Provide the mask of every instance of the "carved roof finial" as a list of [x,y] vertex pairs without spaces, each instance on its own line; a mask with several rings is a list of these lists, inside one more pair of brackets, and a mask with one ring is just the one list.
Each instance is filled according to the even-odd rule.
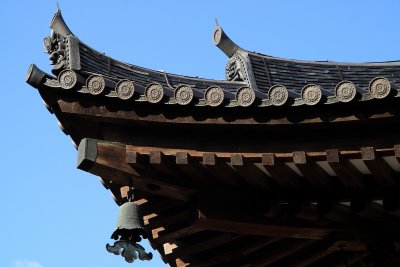
[[213,32],[213,43],[223,51],[229,58],[233,56],[234,53],[239,50],[243,50],[230,39],[225,33],[222,28],[218,23],[218,21],[215,17],[216,25],[216,26]]
[[219,26],[218,19],[215,17],[216,26]]
[[60,34],[63,36],[73,35],[72,33],[66,24],[62,16],[61,11],[59,6],[59,2],[57,0],[57,10],[53,17],[52,21],[50,23],[50,27],[55,33]]

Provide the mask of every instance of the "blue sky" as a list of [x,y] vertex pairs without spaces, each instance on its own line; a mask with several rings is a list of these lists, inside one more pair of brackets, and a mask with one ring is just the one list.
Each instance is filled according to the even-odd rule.
[[[207,1],[93,1],[61,0],[60,5],[64,17],[73,32],[87,44],[118,59],[149,68],[187,75],[223,79],[226,60],[226,56],[212,44],[211,35],[217,17],[220,24],[236,43],[246,49],[280,57],[314,60],[355,61],[380,61],[400,59],[400,40],[398,16],[400,9],[400,1],[341,0],[331,1],[304,0],[300,1]],[[56,118],[47,112],[36,90],[24,83],[24,76],[30,64],[35,63],[43,70],[50,72],[49,62],[42,45],[42,39],[50,33],[49,23],[56,9],[56,1],[39,0],[35,1],[3,1],[0,11],[1,46],[0,53],[0,88],[1,92],[0,105],[1,138],[0,163],[1,168],[0,203],[1,218],[0,267],[85,267],[128,266],[122,258],[106,253],[105,246],[114,228],[118,207],[96,177],[75,168],[77,155],[69,137],[64,135],[57,126]],[[152,262],[134,262],[135,266],[163,266],[162,261],[156,256]]]

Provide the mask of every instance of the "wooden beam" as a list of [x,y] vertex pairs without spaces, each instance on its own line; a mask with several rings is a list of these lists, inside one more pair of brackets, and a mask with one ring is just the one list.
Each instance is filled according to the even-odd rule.
[[384,210],[382,206],[364,199],[353,199],[351,202],[350,206],[353,211],[358,215],[371,220],[379,221],[383,221],[385,218],[385,214]]
[[151,213],[156,213],[177,207],[185,204],[187,202],[181,200],[173,199],[158,195],[153,196],[152,194],[152,196],[147,203],[142,204],[141,207],[143,215],[146,215],[146,212]]
[[211,171],[213,175],[220,183],[224,185],[228,185],[235,188],[239,188],[245,186],[244,182],[238,174],[231,168],[227,164],[222,158],[218,157],[215,153],[211,152],[203,152],[203,165],[207,167]]
[[302,192],[304,188],[304,183],[300,177],[291,169],[283,162],[276,157],[273,153],[263,153],[262,156],[262,164],[266,169],[272,176],[276,182],[284,188],[288,190],[298,192]]
[[[305,248],[317,242],[317,240],[311,240],[313,239],[309,240],[287,240],[282,248],[277,250],[271,249],[272,253],[267,252],[264,254],[258,259],[249,263],[246,267],[262,267],[271,265],[278,262],[286,257],[288,257],[292,254],[296,253],[296,252]],[[277,246],[279,247],[280,245],[278,242]]]
[[178,267],[186,267],[191,265],[190,263],[186,262],[183,260],[179,258],[175,260],[175,266]]
[[266,191],[270,192],[274,191],[273,184],[275,183],[271,183],[271,177],[270,177],[255,165],[251,162],[249,158],[239,153],[231,154],[231,165],[240,175],[248,184],[255,188],[260,188]]
[[319,219],[320,218],[320,214],[318,212],[316,205],[311,204],[304,202],[300,200],[293,200],[288,203],[288,209],[289,213],[301,219],[305,220],[314,221]]
[[321,194],[328,192],[332,193],[334,190],[334,188],[331,177],[313,160],[309,157],[307,155],[305,151],[294,151],[293,154],[293,161],[296,166],[301,172],[307,180],[314,188],[318,190],[322,190]]
[[375,179],[382,188],[392,191],[398,189],[399,185],[397,182],[396,174],[394,172],[391,168],[380,156],[376,155],[374,147],[362,147],[361,150],[362,159],[368,168],[371,172]]
[[335,262],[330,262],[330,264],[326,266],[331,267],[344,267],[351,266],[357,262],[357,266],[367,266],[378,266],[376,265],[366,265],[366,260],[364,263],[363,259],[371,254],[368,252],[359,252],[361,253],[355,252],[347,253],[345,250],[342,255],[336,258]]
[[353,251],[364,252],[368,251],[368,243],[360,241],[337,241],[328,248],[329,251]]
[[132,166],[140,175],[145,177],[152,178],[165,181],[176,184],[182,185],[185,181],[181,175],[179,178],[180,171],[177,167],[175,163],[172,163],[170,159],[160,151],[151,151],[148,153],[142,153],[135,151],[129,150],[126,147],[126,162]]
[[161,176],[178,183],[186,183],[188,182],[182,174],[174,161],[175,160],[172,160],[170,156],[165,155],[162,151],[151,151],[149,155],[149,162],[151,166],[151,167],[155,172]]
[[193,212],[186,210],[179,212],[166,216],[168,215],[158,215],[148,219],[148,223],[146,226],[146,228],[150,229],[154,228],[163,227],[167,226],[171,224],[182,222],[190,220],[194,220]]
[[223,233],[211,238],[209,238],[205,240],[189,244],[184,244],[172,250],[171,255],[168,255],[169,258],[177,258],[183,256],[189,256],[209,250],[212,250],[217,247],[228,243],[238,239],[244,235],[227,233]]
[[239,240],[235,241],[239,244],[238,245],[225,251],[220,253],[213,257],[204,260],[200,262],[195,262],[190,266],[197,267],[222,266],[229,266],[229,262],[230,263],[240,262],[241,258],[246,256],[262,248],[280,240],[279,238],[268,238],[262,237],[244,236]]
[[183,173],[190,179],[195,183],[200,185],[209,184],[216,184],[211,181],[210,176],[205,169],[201,164],[198,157],[193,157],[192,155],[185,151],[179,151],[175,153],[176,159],[176,163],[178,167],[181,171]]
[[326,158],[328,163],[337,175],[344,185],[353,191],[360,191],[364,192],[366,189],[366,185],[362,175],[348,160],[344,159],[337,149],[326,150]]
[[319,201],[317,205],[318,210],[321,215],[322,216],[327,219],[336,223],[338,223],[344,225],[354,225],[356,222],[356,216],[349,206],[347,206],[337,203],[335,203],[329,200],[325,200],[323,201]]
[[293,264],[287,266],[296,267],[305,267],[310,266],[316,262],[329,255],[333,252],[331,251],[330,251],[324,247],[321,247],[316,250],[308,254],[300,255],[295,259]]
[[160,245],[168,242],[169,243],[173,243],[182,238],[199,232],[204,231],[204,228],[199,227],[198,223],[195,222],[195,223],[168,233],[163,233],[166,229],[163,227],[158,228],[153,230],[153,239],[156,244]]
[[223,232],[228,233],[247,234],[252,235],[272,237],[287,238],[312,239],[323,239],[335,230],[334,229],[311,227],[306,227],[286,226],[263,223],[245,222],[237,221],[226,219],[209,218],[205,217],[201,217],[195,222],[196,226],[205,230],[210,230]]
[[400,163],[400,145],[398,144],[397,143],[394,147],[394,155],[398,162]]
[[108,142],[92,139],[88,139],[84,138],[81,142],[78,148],[78,161],[77,165],[79,169],[89,172],[93,174],[105,177],[109,177],[112,183],[123,186],[128,185],[156,195],[162,195],[174,199],[187,200],[194,194],[194,190],[158,180],[140,176],[130,165],[126,163],[126,155],[125,146],[121,144]]
[[[101,121],[107,121],[111,120],[118,121],[123,124],[130,123],[142,123],[143,121],[164,123],[166,120],[178,124],[235,124],[250,125],[254,124],[277,125],[293,125],[295,123],[288,117],[277,116],[276,118],[272,117],[267,120],[258,120],[254,117],[264,118],[262,116],[263,112],[247,117],[240,116],[236,117],[232,120],[227,121],[225,116],[216,117],[211,115],[214,115],[215,110],[206,110],[210,115],[200,120],[198,118],[185,114],[187,116],[177,116],[173,109],[169,109],[166,113],[165,107],[158,107],[154,105],[147,107],[143,106],[140,113],[135,111],[134,109],[128,110],[122,110],[114,111],[103,107],[105,106],[97,105],[85,106],[78,101],[72,102],[70,101],[58,100],[58,105],[63,113],[69,114],[81,117],[88,117],[94,120]],[[298,124],[326,125],[326,119],[315,117],[309,119],[304,118],[300,121],[294,122]],[[352,121],[356,123],[360,121],[359,117],[352,114],[348,116],[338,116],[331,120],[330,123],[348,122]],[[396,117],[392,113],[380,110],[376,110],[375,114],[370,115],[370,119],[378,118],[383,119],[387,118],[388,119]],[[234,112],[243,111],[240,109],[235,109]],[[145,121],[142,114],[145,113]],[[163,108],[164,110],[159,110]]]

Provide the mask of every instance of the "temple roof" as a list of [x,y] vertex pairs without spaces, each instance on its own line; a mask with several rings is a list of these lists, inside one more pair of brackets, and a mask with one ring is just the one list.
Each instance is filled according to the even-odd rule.
[[54,66],[53,72],[57,77],[53,83],[55,88],[72,89],[80,93],[117,98],[123,101],[146,101],[152,103],[158,103],[203,106],[247,107],[292,106],[356,102],[372,100],[398,96],[398,88],[400,73],[400,62],[358,63],[349,63],[318,61],[303,61],[278,58],[244,50],[234,43],[218,24],[213,33],[214,43],[229,57],[226,68],[226,80],[215,80],[184,76],[148,69],[116,60],[88,46],[77,38],[67,26],[58,9],[51,23],[52,34],[45,39],[45,47]]
[[72,34],[58,10],[51,23],[52,34],[43,42],[53,64],[52,76],[31,65],[26,76],[27,82],[37,88],[50,112],[56,116],[63,132],[70,136],[78,150],[78,168],[99,176],[104,186],[111,191],[118,205],[127,201],[127,190],[133,187],[137,203],[142,209],[151,244],[171,266],[341,266],[345,261],[351,266],[388,260],[398,264],[400,208],[399,192],[400,152],[398,93],[399,62],[363,63],[339,63],[282,59],[247,51],[233,42],[218,24],[213,33],[213,41],[228,57],[225,80],[214,80],[183,76],[148,69],[115,60],[88,46]]

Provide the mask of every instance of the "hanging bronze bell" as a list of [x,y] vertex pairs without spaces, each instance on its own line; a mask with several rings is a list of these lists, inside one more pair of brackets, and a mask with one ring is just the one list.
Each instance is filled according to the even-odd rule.
[[112,234],[111,238],[115,240],[123,240],[136,242],[140,242],[142,238],[147,238],[146,233],[143,227],[143,218],[140,211],[139,207],[136,203],[132,202],[126,202],[120,206],[119,211],[117,223],[117,228]]
[[152,253],[147,253],[143,247],[136,243],[141,241],[142,238],[147,238],[146,233],[143,227],[143,218],[138,205],[132,202],[133,197],[131,196],[126,203],[122,204],[119,209],[117,224],[117,228],[111,236],[112,239],[117,240],[113,245],[107,244],[106,249],[107,251],[116,255],[120,255],[124,257],[127,262],[132,263],[135,259],[146,260],[152,260]]

